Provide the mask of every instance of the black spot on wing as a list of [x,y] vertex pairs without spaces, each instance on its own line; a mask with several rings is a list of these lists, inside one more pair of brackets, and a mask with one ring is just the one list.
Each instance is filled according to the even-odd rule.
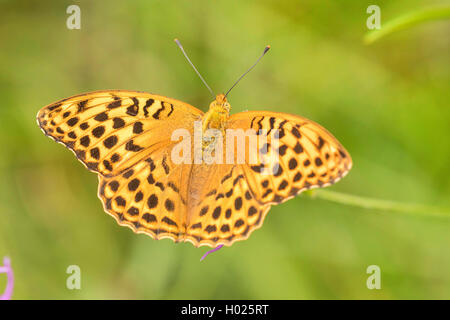
[[125,148],[128,152],[129,151],[137,152],[143,150],[143,148],[138,145],[134,144],[133,140],[130,140],[126,143]]

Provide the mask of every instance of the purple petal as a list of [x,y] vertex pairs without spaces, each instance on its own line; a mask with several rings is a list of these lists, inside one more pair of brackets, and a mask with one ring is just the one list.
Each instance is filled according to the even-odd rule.
[[4,262],[4,266],[0,266],[0,273],[6,273],[7,275],[7,283],[5,291],[1,296],[0,294],[0,300],[9,300],[11,299],[14,285],[14,282],[13,271],[11,267],[11,262],[9,258],[8,257],[4,257],[3,264]]
[[223,246],[223,244],[220,245],[215,248],[211,250],[210,250],[204,254],[200,260],[201,261],[205,259],[209,254],[214,252],[222,248]]

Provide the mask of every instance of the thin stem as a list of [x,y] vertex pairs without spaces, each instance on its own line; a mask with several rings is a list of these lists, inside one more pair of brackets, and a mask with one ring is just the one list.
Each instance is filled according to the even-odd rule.
[[223,246],[222,244],[213,249],[208,251],[204,254],[200,260],[201,261],[205,259],[208,255],[222,248]]
[[4,293],[0,295],[0,300],[10,300],[12,296],[14,284],[14,278],[10,260],[8,257],[4,257],[3,264],[4,262],[4,266],[0,267],[0,273],[6,273],[7,275],[8,281]]
[[384,210],[401,213],[421,215],[424,216],[434,216],[450,218],[450,208],[442,208],[418,204],[414,204],[404,203],[387,200],[377,199],[359,196],[321,189],[322,190],[313,190],[309,193],[311,197],[318,198],[342,204],[358,207],[369,209]]
[[364,37],[364,42],[367,44],[371,44],[381,38],[392,33],[412,26],[423,22],[428,21],[446,19],[450,17],[450,6],[444,6],[442,7],[438,7],[421,9],[416,11],[410,12],[393,19],[383,24],[382,28],[378,30],[369,31]]

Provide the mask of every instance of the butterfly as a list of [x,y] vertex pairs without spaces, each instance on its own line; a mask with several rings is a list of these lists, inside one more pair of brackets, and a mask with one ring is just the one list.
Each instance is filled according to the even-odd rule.
[[[206,113],[184,102],[162,96],[139,91],[105,90],[76,95],[53,103],[41,109],[37,115],[37,121],[44,134],[69,148],[86,168],[98,174],[99,182],[98,195],[106,212],[116,219],[117,224],[131,228],[135,233],[144,233],[155,239],[169,238],[177,242],[190,242],[195,246],[229,246],[236,241],[247,239],[252,232],[261,226],[271,206],[284,202],[309,189],[328,186],[335,183],[347,174],[352,165],[351,157],[342,145],[325,129],[317,123],[299,116],[279,112],[249,111],[230,115],[231,107],[225,94],[218,94]],[[173,161],[173,151],[180,141],[174,141],[172,133],[181,128],[191,135],[195,135],[195,123],[201,123],[203,134],[206,129],[214,128],[222,131],[251,129],[256,136],[265,131],[265,151],[276,152],[277,160],[253,163],[246,156],[244,163],[198,163]],[[270,135],[270,131],[277,131],[277,141]],[[192,140],[189,145],[194,154],[196,146]],[[260,169],[267,171],[264,175]]]

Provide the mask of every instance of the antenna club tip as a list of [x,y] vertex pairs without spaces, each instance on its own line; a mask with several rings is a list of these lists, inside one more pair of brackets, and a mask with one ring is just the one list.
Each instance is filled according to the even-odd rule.
[[266,51],[270,51],[268,50],[272,47],[269,45],[267,45],[264,50],[264,54],[268,52]]

